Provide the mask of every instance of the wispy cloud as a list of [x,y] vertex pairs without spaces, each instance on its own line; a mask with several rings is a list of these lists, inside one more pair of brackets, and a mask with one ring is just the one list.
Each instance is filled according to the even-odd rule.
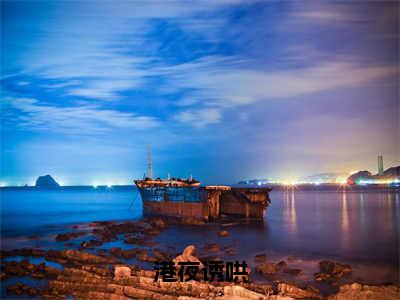
[[182,111],[175,116],[174,119],[192,126],[195,127],[201,128],[207,125],[217,123],[221,120],[221,113],[219,109],[215,108],[206,108],[204,109],[198,109],[188,110]]
[[7,103],[10,107],[19,111],[18,116],[19,125],[30,129],[39,130],[51,130],[55,132],[61,132],[77,134],[84,134],[103,133],[109,131],[114,128],[140,130],[156,127],[160,124],[156,118],[146,116],[142,116],[110,109],[104,109],[95,105],[82,105],[78,107],[63,107],[50,105],[42,103],[36,99],[24,98],[7,98]]
[[[186,64],[179,65],[165,69],[169,77],[169,88],[184,89],[196,89],[196,97],[202,97],[201,104],[219,107],[230,107],[262,101],[300,96],[340,88],[349,88],[398,74],[397,66],[388,65],[366,66],[358,65],[347,62],[324,62],[311,66],[265,71],[248,68],[241,63],[237,64],[228,60],[219,60],[213,56],[208,59],[204,59]],[[184,102],[190,101],[185,97]]]

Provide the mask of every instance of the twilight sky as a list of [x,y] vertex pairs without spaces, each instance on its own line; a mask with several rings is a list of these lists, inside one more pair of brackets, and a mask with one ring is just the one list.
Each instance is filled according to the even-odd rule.
[[399,2],[378,1],[345,3],[322,1],[269,1],[211,0],[194,2],[184,1],[26,1],[1,1],[2,59],[1,82],[1,182],[9,184],[32,184],[37,176],[49,173],[63,184],[129,183],[146,171],[148,143],[152,144],[154,176],[166,177],[169,171],[173,176],[193,176],[205,183],[230,183],[246,178],[293,178],[324,172],[347,172],[360,169],[376,170],[376,155],[383,154],[386,167],[400,164],[399,84]]

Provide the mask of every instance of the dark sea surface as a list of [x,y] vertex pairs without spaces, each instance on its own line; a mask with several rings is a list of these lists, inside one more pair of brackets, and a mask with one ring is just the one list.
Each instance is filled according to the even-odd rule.
[[[291,256],[297,258],[297,264],[303,268],[312,267],[308,272],[314,272],[318,261],[322,259],[333,259],[351,264],[356,270],[355,275],[363,279],[372,273],[377,282],[389,282],[398,281],[399,260],[400,200],[399,192],[377,191],[311,191],[290,190],[270,192],[271,204],[266,211],[264,224],[234,225],[227,227],[231,235],[223,240],[224,245],[235,245],[237,249],[236,253],[229,257],[221,257],[225,260],[244,259],[251,261],[254,254],[267,253],[268,257],[276,260]],[[55,247],[54,236],[58,232],[71,231],[71,225],[94,221],[113,220],[133,220],[142,218],[142,202],[136,188],[113,188],[67,188],[52,190],[18,189],[1,189],[1,226],[2,248],[7,249],[23,247]],[[204,243],[221,242],[216,233],[221,226],[209,225],[204,227],[188,226],[170,227],[155,239],[159,244],[170,245],[178,250],[189,244],[194,244],[200,248]],[[119,242],[114,242],[113,246],[121,246]]]

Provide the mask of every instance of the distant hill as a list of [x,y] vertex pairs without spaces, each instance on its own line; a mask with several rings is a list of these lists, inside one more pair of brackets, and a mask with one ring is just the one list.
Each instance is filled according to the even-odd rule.
[[373,177],[372,173],[368,171],[359,171],[359,172],[352,174],[347,180],[354,183],[360,180],[372,179]]
[[393,178],[400,177],[400,166],[395,166],[397,167],[392,167],[384,171],[382,175],[374,174],[376,175],[374,175],[368,171],[360,171],[351,175],[352,176],[348,177],[348,181],[353,182],[357,182],[358,180],[375,179],[389,179]]
[[45,176],[39,176],[36,181],[35,186],[38,187],[58,187],[60,186],[59,183],[56,182],[52,176],[48,175],[43,175]]

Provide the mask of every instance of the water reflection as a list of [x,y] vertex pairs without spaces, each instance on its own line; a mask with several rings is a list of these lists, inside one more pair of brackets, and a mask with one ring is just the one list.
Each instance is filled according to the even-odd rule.
[[359,198],[359,203],[360,217],[361,229],[364,233],[365,227],[365,211],[364,194],[362,193],[360,193]]
[[295,193],[294,189],[290,189],[292,190],[286,190],[284,193],[284,205],[283,212],[285,220],[285,223],[288,224],[288,232],[294,237],[297,233],[297,219],[296,208]]
[[394,223],[396,219],[395,202],[393,198],[394,194],[388,193],[385,198],[386,198],[383,202],[385,215],[383,219],[384,219],[385,229],[386,229],[388,233],[392,233],[394,230]]
[[350,238],[349,231],[349,216],[347,200],[347,194],[345,190],[342,193],[342,218],[341,216],[342,222],[341,224],[342,228],[342,248],[344,249],[348,249],[349,247]]

